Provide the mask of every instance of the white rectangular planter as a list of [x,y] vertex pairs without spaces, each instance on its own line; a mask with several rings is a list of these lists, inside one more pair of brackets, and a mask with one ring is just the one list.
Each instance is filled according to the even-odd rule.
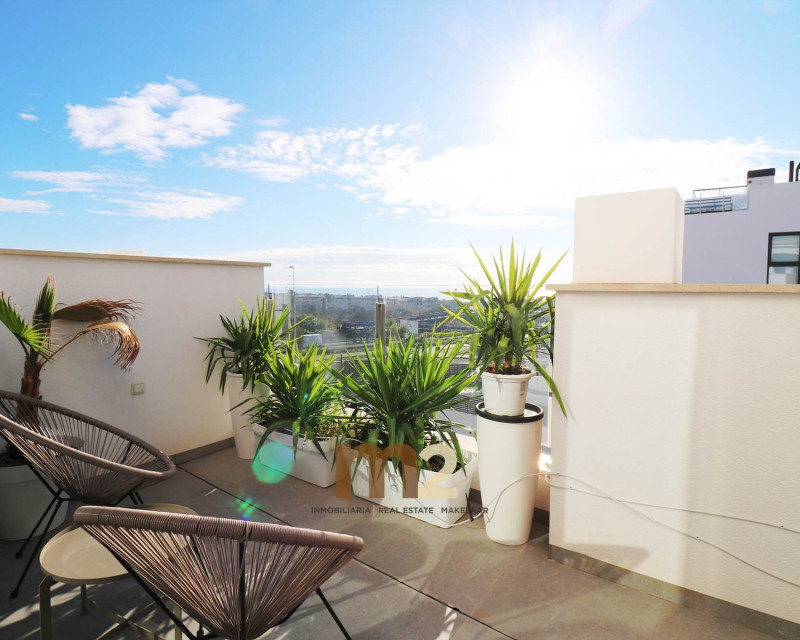
[[[299,437],[296,457],[292,457],[292,435],[275,431],[268,438],[269,443],[265,443],[266,447],[279,447],[287,449],[280,455],[274,455],[274,451],[262,448],[257,455],[260,462],[269,467],[282,467],[277,470],[320,487],[326,488],[334,484],[336,479],[335,469],[332,468],[335,444],[335,439],[328,439],[320,441],[320,445],[327,457],[327,461],[317,450],[311,442],[306,443],[303,437]],[[264,431],[263,427],[253,426],[258,442]]]
[[[383,473],[378,481],[383,483],[383,498],[370,497],[369,484],[369,460],[362,458],[352,482],[353,494],[381,506],[416,518],[433,525],[446,528],[458,521],[462,516],[469,513],[467,506],[468,496],[473,475],[477,467],[477,454],[464,451],[465,473],[461,470],[447,475],[425,470],[421,470],[418,481],[418,498],[404,498],[402,479],[396,471],[392,463],[385,464]],[[439,497],[443,494],[451,494],[446,497]],[[353,461],[351,469],[356,467]]]

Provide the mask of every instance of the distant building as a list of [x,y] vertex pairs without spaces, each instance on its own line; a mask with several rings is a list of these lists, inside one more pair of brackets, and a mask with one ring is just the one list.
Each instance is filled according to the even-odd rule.
[[775,184],[775,168],[748,172],[746,186],[723,189],[706,189],[695,191],[694,198],[685,202],[683,254],[683,283],[778,284],[799,284],[798,275],[800,269],[800,187],[792,164],[790,168],[790,182]]
[[417,320],[401,318],[397,321],[399,325],[404,327],[408,330],[410,335],[417,337],[419,336],[419,323]]

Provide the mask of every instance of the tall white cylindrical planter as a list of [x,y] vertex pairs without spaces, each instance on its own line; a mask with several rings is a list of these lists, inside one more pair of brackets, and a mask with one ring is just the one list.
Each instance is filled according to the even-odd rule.
[[249,387],[242,390],[242,374],[228,373],[226,384],[228,392],[232,430],[237,457],[244,459],[254,459],[259,440],[251,427],[247,426],[250,421],[250,417],[247,413],[251,403],[244,402],[255,396],[265,397],[269,396],[269,388],[264,385],[258,384],[253,392]]
[[490,539],[504,545],[517,545],[527,543],[530,534],[536,499],[541,445],[543,410],[534,404],[525,404],[524,411],[521,415],[513,416],[496,415],[485,410],[484,403],[479,403],[476,408],[477,420],[478,459],[481,495],[485,512],[486,532]]

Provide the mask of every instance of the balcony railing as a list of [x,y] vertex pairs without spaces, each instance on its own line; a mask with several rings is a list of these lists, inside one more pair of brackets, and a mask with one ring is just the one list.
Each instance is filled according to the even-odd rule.
[[700,189],[693,191],[693,198],[685,201],[684,210],[685,215],[702,213],[725,212],[745,209],[748,207],[747,186],[736,186],[720,188]]

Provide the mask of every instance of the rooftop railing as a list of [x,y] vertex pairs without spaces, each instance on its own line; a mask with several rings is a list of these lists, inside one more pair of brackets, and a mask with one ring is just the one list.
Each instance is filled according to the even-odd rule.
[[748,209],[747,186],[735,186],[693,190],[693,198],[685,201],[684,214],[692,214],[721,212]]

